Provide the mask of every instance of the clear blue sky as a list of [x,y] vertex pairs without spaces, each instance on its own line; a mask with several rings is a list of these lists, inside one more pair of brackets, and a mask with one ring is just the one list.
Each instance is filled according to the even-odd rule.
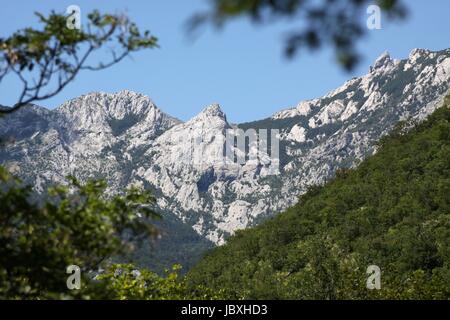
[[[104,12],[126,11],[141,29],[149,29],[159,37],[161,48],[134,54],[132,58],[102,72],[84,72],[59,95],[40,104],[52,109],[67,100],[92,91],[116,92],[125,88],[148,95],[164,111],[183,120],[187,120],[199,112],[207,105],[214,102],[219,102],[231,122],[242,122],[264,118],[281,109],[296,105],[301,100],[318,97],[339,86],[351,77],[366,73],[370,65],[383,51],[388,50],[394,58],[405,58],[414,47],[438,50],[450,47],[450,0],[408,0],[410,13],[407,21],[391,24],[384,21],[382,30],[374,30],[359,44],[365,58],[357,69],[350,74],[343,71],[335,64],[330,51],[310,53],[306,52],[292,61],[285,59],[282,53],[283,37],[289,29],[288,25],[281,23],[271,26],[255,26],[244,20],[233,22],[220,32],[208,27],[195,42],[190,40],[185,31],[185,22],[193,14],[207,7],[207,0],[96,1],[64,0],[28,1],[3,1],[0,10],[0,37],[5,37],[17,29],[35,25],[34,11],[46,13],[53,9],[58,12],[64,12],[67,6],[73,4],[79,5],[84,15],[96,8]],[[13,81],[6,81],[0,84],[0,103],[10,105],[15,101],[20,88]]]

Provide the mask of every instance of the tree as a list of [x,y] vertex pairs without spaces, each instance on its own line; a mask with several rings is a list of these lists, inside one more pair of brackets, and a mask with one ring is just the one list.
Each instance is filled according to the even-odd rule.
[[223,289],[215,291],[200,285],[192,287],[188,286],[186,278],[179,275],[180,265],[173,266],[172,270],[166,270],[166,275],[162,277],[148,270],[144,269],[139,270],[130,264],[117,264],[111,266],[103,273],[96,278],[106,285],[105,290],[111,299],[126,300],[188,300],[199,299],[203,300],[220,299],[224,299],[227,297]]
[[[132,249],[134,241],[158,234],[155,229],[148,221],[157,217],[150,207],[154,200],[148,193],[135,189],[130,189],[124,194],[107,199],[104,195],[105,183],[98,181],[92,181],[82,185],[72,177],[68,186],[56,185],[49,188],[44,200],[40,202],[32,200],[33,196],[32,187],[23,185],[20,180],[10,175],[4,168],[0,168],[0,299],[29,298],[61,298],[72,295],[66,286],[66,266],[75,265],[80,267],[83,275],[87,275],[89,271],[95,271],[106,259]],[[82,284],[88,284],[92,282],[86,277]]]
[[[322,0],[318,1],[310,0],[211,0],[211,9],[207,12],[195,14],[190,20],[188,25],[191,30],[206,22],[211,23],[219,28],[231,20],[242,17],[248,17],[254,22],[260,24],[283,20],[287,20],[295,26],[286,39],[285,52],[288,57],[292,57],[298,50],[304,47],[312,49],[318,49],[324,44],[329,45],[334,49],[337,60],[346,70],[351,70],[356,64],[360,57],[355,47],[358,40],[365,34],[366,20],[361,17],[367,17],[367,8],[375,1],[369,0]],[[400,18],[406,16],[406,11],[400,0],[377,0],[375,2],[383,12],[387,14],[389,19]]]
[[[50,98],[62,91],[80,72],[85,70],[96,71],[105,69],[112,66],[121,61],[133,52],[143,49],[157,47],[157,39],[147,31],[141,33],[135,23],[131,22],[125,15],[102,14],[96,10],[88,15],[88,24],[79,29],[67,27],[67,17],[53,12],[47,17],[39,13],[35,13],[42,25],[42,29],[27,28],[18,31],[9,37],[0,40],[0,83],[6,76],[15,76],[22,85],[17,101],[11,108],[0,108],[0,114],[11,113],[25,105]],[[104,62],[96,53],[109,50],[110,58]]]

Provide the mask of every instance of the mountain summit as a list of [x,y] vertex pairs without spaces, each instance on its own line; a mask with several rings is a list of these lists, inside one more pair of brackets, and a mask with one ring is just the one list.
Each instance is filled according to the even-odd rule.
[[226,117],[222,110],[221,109],[219,104],[217,103],[213,103],[205,108],[199,115],[199,116],[203,116],[212,117],[216,116],[221,118],[226,119]]
[[373,65],[373,69],[380,69],[384,67],[389,66],[393,64],[393,60],[392,60],[390,55],[388,51],[385,51],[381,56],[377,58]]

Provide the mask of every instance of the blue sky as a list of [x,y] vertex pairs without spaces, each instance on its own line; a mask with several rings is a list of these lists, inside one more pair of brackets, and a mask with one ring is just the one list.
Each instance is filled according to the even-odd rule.
[[[22,1],[2,1],[0,12],[0,37],[5,37],[20,28],[35,25],[34,11],[46,13],[53,9],[58,12],[64,12],[67,6],[73,4],[79,5],[84,15],[96,8],[104,12],[126,12],[141,29],[150,29],[160,40],[161,49],[135,53],[133,57],[109,69],[99,72],[84,72],[59,95],[39,104],[52,109],[67,100],[92,91],[115,92],[126,88],[148,95],[164,111],[183,120],[187,120],[202,110],[205,106],[214,102],[219,102],[231,122],[242,122],[264,118],[279,110],[296,105],[299,101],[322,96],[352,77],[366,73],[372,62],[387,49],[393,58],[405,58],[413,48],[425,48],[437,51],[450,47],[450,0],[411,0],[405,1],[409,7],[409,18],[403,22],[389,23],[383,20],[382,29],[370,31],[368,35],[359,45],[364,57],[358,68],[351,73],[344,72],[334,61],[332,53],[328,50],[310,53],[306,51],[293,60],[287,60],[282,54],[283,38],[290,26],[282,22],[271,26],[256,26],[245,20],[234,21],[219,32],[208,27],[194,42],[186,35],[185,22],[191,15],[207,7],[207,0],[95,1],[70,0]],[[0,104],[13,104],[20,90],[15,81],[4,81],[0,86]]]

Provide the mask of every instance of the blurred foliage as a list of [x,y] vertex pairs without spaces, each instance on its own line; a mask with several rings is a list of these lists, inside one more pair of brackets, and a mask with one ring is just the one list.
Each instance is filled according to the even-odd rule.
[[[322,186],[315,187],[301,197],[298,204],[255,228],[239,231],[223,246],[215,249],[188,273],[189,283],[228,290],[238,297],[253,299],[450,299],[450,95],[442,108],[438,109],[426,120],[408,129],[403,122],[390,135],[383,138],[376,154],[362,162],[356,169],[339,171],[333,180]],[[367,276],[366,270],[369,265],[378,265],[381,269],[381,290],[367,290],[366,285]]]
[[[15,76],[22,85],[22,89],[18,95],[17,103],[10,109],[0,108],[0,114],[14,111],[24,105],[49,98],[57,94],[77,76],[80,71],[85,70],[95,71],[105,69],[119,62],[133,52],[143,49],[157,47],[157,38],[151,35],[149,31],[141,32],[135,23],[131,22],[124,14],[102,14],[96,10],[87,15],[88,23],[79,29],[67,28],[67,20],[73,18],[52,12],[48,17],[36,12],[36,14],[43,28],[35,29],[30,27],[18,31],[6,38],[0,38],[0,83],[6,76]],[[104,52],[94,60],[96,52]]]
[[[70,185],[56,185],[48,189],[44,200],[37,202],[31,187],[25,185],[0,166],[0,299],[141,299],[146,300],[163,299],[222,299],[226,297],[224,290],[211,290],[203,286],[188,286],[186,277],[178,275],[182,267],[176,264],[171,271],[166,270],[165,275],[161,276],[146,269],[138,269],[130,264],[114,264],[111,259],[120,255],[131,254],[142,240],[146,241],[160,234],[150,222],[160,217],[150,209],[155,200],[149,193],[133,188],[121,196],[107,197],[104,193],[106,185],[103,181],[90,181],[82,185],[74,177],[69,177]],[[81,269],[81,290],[68,290],[66,282],[70,274],[65,273],[68,265],[78,265]]]
[[139,270],[130,264],[117,264],[112,266],[107,270],[96,278],[106,284],[106,290],[112,299],[127,300],[131,299],[135,300],[194,300],[199,299],[203,300],[220,299],[226,298],[224,290],[220,290],[214,291],[201,285],[198,286],[188,287],[186,278],[179,275],[181,269],[181,265],[174,265],[172,270],[166,270],[166,275],[162,277],[150,271],[143,269]]
[[347,70],[351,70],[360,61],[360,55],[355,47],[357,43],[367,31],[366,21],[368,17],[367,8],[372,4],[378,5],[381,11],[387,15],[382,17],[382,24],[386,18],[393,20],[406,17],[406,9],[399,0],[379,0],[375,1],[369,0],[322,0],[318,1],[312,0],[210,0],[211,8],[208,12],[195,14],[188,22],[188,26],[191,31],[206,23],[211,23],[217,27],[221,27],[232,19],[247,17],[257,24],[266,24],[278,21],[288,21],[293,27],[286,39],[285,52],[288,57],[295,55],[299,49],[307,48],[312,49],[318,49],[325,45],[329,45],[334,49],[337,62]]
[[78,265],[84,274],[97,268],[105,259],[125,251],[132,250],[131,245],[133,241],[156,235],[156,229],[146,220],[157,217],[149,207],[154,200],[148,193],[135,189],[128,190],[126,194],[108,199],[104,196],[105,183],[100,181],[92,181],[82,185],[72,177],[68,186],[56,185],[48,190],[46,199],[39,203],[35,201],[31,187],[23,185],[20,180],[10,175],[4,168],[0,168],[0,298],[58,298],[70,293],[66,286],[66,266],[71,265]]

